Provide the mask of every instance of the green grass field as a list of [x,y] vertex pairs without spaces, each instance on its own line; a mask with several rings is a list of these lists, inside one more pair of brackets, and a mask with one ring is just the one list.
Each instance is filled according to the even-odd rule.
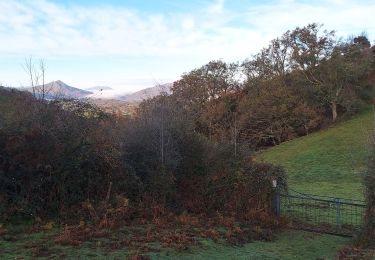
[[202,248],[197,248],[183,254],[169,256],[172,259],[252,259],[333,259],[337,256],[337,251],[340,244],[348,243],[349,239],[340,237],[300,231],[289,230],[278,235],[275,242],[253,242],[240,247],[233,247],[215,243],[211,241],[207,241],[207,244]]
[[368,110],[348,120],[338,123],[327,129],[304,137],[293,140],[260,152],[257,156],[257,160],[269,162],[281,165],[286,168],[288,176],[289,187],[300,192],[336,197],[356,199],[363,199],[363,188],[361,176],[365,168],[368,152],[367,145],[370,134],[374,129],[374,111]]

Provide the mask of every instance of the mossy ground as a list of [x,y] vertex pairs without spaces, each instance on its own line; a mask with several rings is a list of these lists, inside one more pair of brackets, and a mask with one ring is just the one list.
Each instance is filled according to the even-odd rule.
[[[287,230],[278,234],[274,242],[268,242],[258,241],[240,246],[233,246],[229,245],[224,241],[214,241],[203,238],[199,239],[200,245],[194,246],[179,252],[169,248],[163,248],[162,245],[155,243],[147,245],[155,250],[139,255],[148,256],[152,259],[319,259],[335,259],[339,245],[348,243],[349,239],[340,237],[301,231]],[[55,243],[52,238],[62,231],[58,229],[51,230],[33,233],[13,233],[0,239],[0,251],[1,259],[27,259],[41,257],[52,259],[86,259],[90,258],[99,259],[127,259],[125,257],[137,255],[135,251],[126,247],[112,247],[108,245],[113,245],[127,232],[119,231],[114,233],[109,237],[96,239],[85,242],[79,246],[60,245]]]

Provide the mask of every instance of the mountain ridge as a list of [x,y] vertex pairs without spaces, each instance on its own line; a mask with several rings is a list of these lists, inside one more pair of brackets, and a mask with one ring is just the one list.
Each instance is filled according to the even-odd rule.
[[172,93],[171,89],[173,84],[174,83],[166,83],[164,84],[159,84],[153,87],[146,88],[130,94],[119,97],[123,100],[127,102],[141,102],[144,100],[149,99],[161,94],[161,93],[165,93],[168,95]]
[[21,90],[27,91],[32,93],[37,97],[42,97],[42,95],[47,99],[73,98],[77,98],[78,99],[83,98],[88,95],[92,94],[92,92],[71,86],[67,84],[60,80],[56,80],[43,85],[39,85],[34,87],[28,87]]
[[67,84],[60,80],[56,80],[48,83],[44,85],[44,92],[42,85],[36,86],[33,91],[32,87],[21,88],[21,90],[26,91],[33,93],[36,92],[35,95],[40,98],[44,93],[44,98],[49,99],[69,98],[80,99],[85,98],[93,100],[96,99],[111,100],[115,100],[128,103],[139,103],[147,99],[152,98],[162,93],[171,94],[171,88],[173,84],[171,83],[160,84],[155,86],[146,88],[132,93],[126,94],[122,91],[116,90],[108,86],[97,86],[91,87],[84,89],[71,86]]

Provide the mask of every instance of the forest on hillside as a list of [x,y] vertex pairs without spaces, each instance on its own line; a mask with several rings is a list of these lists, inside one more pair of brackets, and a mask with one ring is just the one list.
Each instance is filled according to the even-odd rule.
[[[161,95],[141,103],[134,117],[126,117],[105,113],[96,106],[77,100],[64,100],[48,101],[36,98],[31,94],[7,88],[0,88],[0,223],[16,219],[47,220],[52,219],[61,223],[89,225],[95,229],[114,228],[134,220],[162,222],[174,216],[199,216],[199,219],[213,218],[219,223],[245,221],[255,228],[246,231],[233,228],[228,239],[272,239],[271,231],[284,223],[273,216],[271,204],[274,192],[272,182],[277,179],[278,189],[287,189],[286,173],[281,167],[252,160],[254,151],[305,135],[328,126],[373,104],[374,80],[374,51],[365,35],[343,40],[336,37],[334,31],[323,30],[322,25],[310,24],[287,32],[272,41],[258,53],[240,63],[211,62],[182,75],[180,80],[173,83],[172,95]],[[254,227],[265,228],[261,233]],[[199,221],[192,217],[188,221]]]

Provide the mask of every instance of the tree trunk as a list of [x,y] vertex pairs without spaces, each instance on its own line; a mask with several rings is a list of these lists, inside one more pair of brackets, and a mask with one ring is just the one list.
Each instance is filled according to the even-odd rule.
[[337,117],[337,106],[336,102],[332,102],[331,104],[332,116],[332,122],[335,122]]
[[237,158],[237,134],[236,119],[236,113],[235,111],[234,118],[234,156],[236,160]]
[[309,135],[309,128],[306,124],[302,125],[304,126],[306,136]]

